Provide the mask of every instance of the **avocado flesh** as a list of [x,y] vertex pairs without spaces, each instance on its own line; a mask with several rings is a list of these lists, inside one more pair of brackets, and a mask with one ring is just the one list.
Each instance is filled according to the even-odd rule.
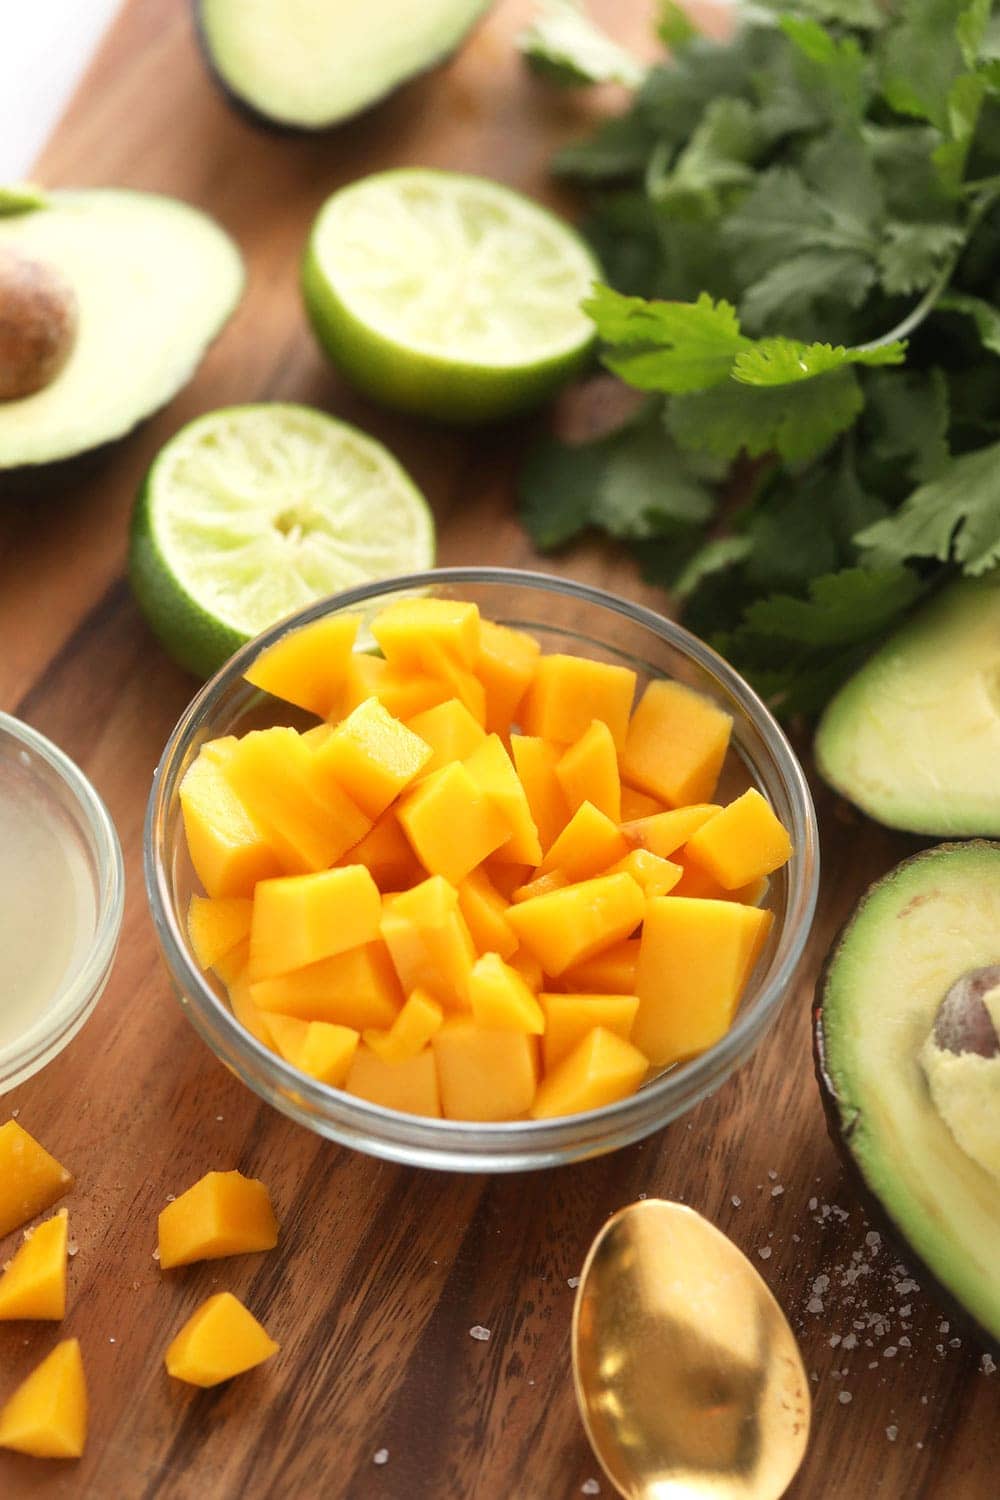
[[198,0],[197,11],[204,44],[215,72],[227,90],[262,116],[277,123],[307,129],[322,129],[363,110],[409,78],[449,56],[491,0]]
[[983,580],[964,579],[946,588],[876,652],[831,700],[816,730],[816,765],[825,779],[866,813],[888,826],[938,836],[1000,835],[1000,579],[995,575]]
[[122,435],[167,401],[190,379],[206,348],[229,317],[243,290],[243,266],[238,250],[226,234],[207,216],[177,200],[138,192],[102,189],[52,193],[43,208],[0,218],[0,245],[55,266],[74,290],[79,308],[78,334],[66,364],[48,386],[30,396],[0,403],[0,470],[49,463],[85,452]]
[[978,843],[943,845],[909,859],[872,887],[858,906],[830,960],[823,985],[819,1035],[825,1080],[832,1097],[842,1141],[871,1191],[930,1272],[994,1339],[1000,1339],[1000,1281],[995,1252],[1000,1240],[1000,1182],[961,1148],[933,1102],[921,1063],[921,1053],[943,996],[961,973],[997,962],[1000,957],[1000,844]]

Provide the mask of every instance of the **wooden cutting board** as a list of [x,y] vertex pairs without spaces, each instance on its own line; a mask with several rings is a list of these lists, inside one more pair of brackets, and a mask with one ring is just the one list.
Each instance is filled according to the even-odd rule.
[[[825,883],[811,950],[779,1024],[741,1074],[688,1116],[643,1144],[582,1166],[515,1178],[443,1175],[397,1168],[322,1142],[263,1106],[198,1042],[173,999],[152,933],[140,876],[143,804],[163,741],[196,685],[167,661],[138,616],[123,576],[128,514],[140,476],[163,441],[194,414],[232,402],[277,398],[310,402],[370,427],[390,445],[434,502],[442,563],[538,564],[515,518],[513,474],[531,429],[457,437],[375,411],[350,393],[322,362],[305,325],[296,289],[296,263],[314,210],[336,185],[390,164],[421,163],[484,172],[560,205],[545,174],[552,146],[580,132],[593,106],[529,80],[511,49],[529,0],[504,0],[452,64],[332,135],[305,139],[260,132],[231,110],[207,77],[181,0],[130,0],[36,169],[46,185],[127,185],[177,194],[216,214],[242,245],[250,267],[246,300],[190,386],[160,415],[115,449],[91,476],[52,498],[14,500],[0,516],[0,703],[52,737],[80,763],[106,798],[125,847],[129,891],[120,957],[104,1000],[84,1032],[44,1074],[1,1101],[78,1176],[68,1207],[76,1245],[64,1325],[0,1325],[0,1397],[65,1334],[81,1337],[93,1401],[89,1450],[78,1465],[0,1455],[0,1496],[106,1500],[309,1497],[397,1500],[567,1500],[599,1473],[576,1416],[569,1367],[570,1281],[606,1215],[641,1194],[677,1197],[706,1213],[754,1259],[798,1329],[816,1403],[813,1444],[792,1494],[802,1500],[994,1497],[999,1384],[980,1373],[978,1351],[921,1290],[907,1290],[896,1251],[874,1238],[826,1136],[810,1058],[809,1005],[814,976],[832,935],[865,884],[917,845],[854,819],[820,791]],[[153,1259],[157,1210],[208,1169],[237,1166],[269,1183],[284,1227],[280,1250],[163,1275]],[[172,1334],[207,1293],[225,1287],[244,1297],[283,1346],[279,1359],[229,1386],[201,1394],[167,1379],[161,1355]],[[657,603],[622,555],[593,544],[543,565]],[[624,39],[646,39],[649,6],[605,0],[598,9]],[[469,1338],[473,1324],[491,1329],[488,1343]]]

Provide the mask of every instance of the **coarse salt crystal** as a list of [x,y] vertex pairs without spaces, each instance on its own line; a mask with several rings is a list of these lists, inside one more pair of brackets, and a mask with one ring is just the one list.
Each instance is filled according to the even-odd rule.
[[806,1310],[809,1312],[817,1315],[822,1313],[824,1309],[824,1305],[822,1299],[817,1296],[812,1296],[807,1303]]
[[389,1458],[389,1450],[384,1447],[377,1450],[373,1455],[373,1463],[380,1466],[386,1464]]
[[905,1318],[909,1317],[912,1311],[912,1307],[909,1303],[898,1307],[898,1313],[901,1318]]
[[846,1335],[843,1340],[843,1348],[846,1350],[854,1349],[857,1345],[857,1337],[853,1332]]
[[11,1111],[11,1118],[16,1120],[19,1116],[20,1112],[20,1108],[16,1108]]
[[772,1187],[771,1192],[772,1199],[780,1196],[784,1193],[784,1189],[782,1185],[779,1184]]
[[842,1343],[842,1336],[838,1334],[834,1334],[830,1336],[829,1343],[830,1347],[835,1348]]
[[853,1399],[851,1391],[840,1391],[838,1394],[838,1400],[840,1403],[845,1405],[850,1403]]
[[221,1123],[224,1119],[223,1115],[220,1114],[216,1116],[216,1121]]
[[956,1337],[949,1340],[949,1347],[956,1348],[961,1347],[961,1339]]
[[808,1201],[807,1207],[810,1212],[814,1212],[818,1205],[818,1201],[816,1197],[811,1197]]
[[983,1353],[981,1361],[981,1369],[984,1374],[988,1376],[993,1375],[997,1369],[997,1365],[992,1356],[988,1353]]
[[889,1424],[885,1430],[887,1439],[892,1442],[896,1441],[898,1434],[898,1427],[894,1424]]
[[873,1249],[877,1249],[881,1244],[881,1236],[878,1231],[869,1231],[865,1237],[865,1242],[867,1246]]
[[572,1276],[567,1279],[567,1284],[571,1289],[575,1289],[580,1286],[581,1279],[579,1276]]
[[908,1348],[911,1347],[911,1341],[906,1335],[902,1335],[898,1341],[900,1347]]
[[160,1257],[160,1251],[157,1247],[152,1253],[152,1257],[155,1261],[159,1261]]
[[600,1493],[600,1485],[597,1479],[593,1478],[588,1478],[581,1486],[581,1493],[588,1495],[595,1495]]
[[950,1323],[946,1320],[942,1320],[938,1326],[938,1332],[942,1334],[947,1334],[950,1330]]
[[739,1208],[742,1203],[742,1199],[737,1195],[733,1195],[731,1199],[731,1203],[733,1207]]
[[777,1171],[773,1169],[769,1169],[767,1175],[771,1181],[775,1181],[777,1177]]
[[73,1257],[78,1253],[79,1247],[76,1241],[69,1241],[67,1244],[67,1254],[69,1257]]
[[814,1279],[812,1289],[813,1293],[817,1295],[821,1294],[829,1288],[830,1282],[830,1277],[825,1274],[821,1274]]
[[897,1346],[889,1345],[884,1348],[882,1352],[884,1358],[894,1358],[898,1352]]
[[766,1260],[770,1258],[772,1253],[771,1247],[767,1246],[764,1246],[759,1248],[757,1253],[762,1260]]
[[475,1325],[469,1331],[470,1337],[478,1341],[487,1342],[491,1336],[490,1330],[481,1325]]

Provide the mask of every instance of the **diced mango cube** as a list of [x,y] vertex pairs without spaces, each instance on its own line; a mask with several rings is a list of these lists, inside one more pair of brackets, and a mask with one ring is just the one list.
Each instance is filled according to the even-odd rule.
[[407,1060],[422,1052],[444,1021],[444,1011],[440,1004],[424,991],[418,988],[410,996],[388,1030],[367,1029],[362,1040],[383,1062],[393,1063]]
[[570,884],[570,880],[562,870],[555,869],[538,875],[515,890],[512,895],[512,900],[516,904],[565,888]]
[[349,665],[339,706],[339,716],[348,714],[369,698],[375,696],[391,714],[404,722],[423,710],[447,700],[452,695],[447,683],[425,673],[413,673],[394,669],[382,657],[356,652]]
[[64,1209],[52,1218],[38,1225],[18,1249],[0,1277],[0,1320],[30,1319],[37,1320],[61,1320],[65,1314],[67,1281],[67,1238],[68,1218]]
[[360,1039],[358,1030],[340,1025],[319,1021],[308,1022],[272,1013],[267,1020],[267,1026],[281,1056],[301,1072],[333,1087],[342,1087]]
[[471,935],[459,908],[457,891],[441,876],[433,876],[409,891],[388,896],[383,901],[381,932],[404,990],[409,993],[418,988],[423,989],[448,1008],[467,1007],[468,979],[476,954]]
[[602,951],[590,959],[566,971],[560,979],[567,992],[634,995],[640,944],[639,938],[629,938]]
[[193,894],[189,904],[187,922],[189,939],[197,961],[203,970],[213,969],[249,937],[253,901],[246,897],[211,898]]
[[617,824],[621,819],[621,787],[616,746],[607,725],[596,718],[579,739],[564,752],[556,767],[556,774],[571,813],[575,813],[584,802],[589,802]]
[[409,721],[409,727],[431,749],[431,755],[420,772],[424,776],[454,761],[464,760],[486,737],[485,731],[461,701],[456,698],[452,698],[414,715]]
[[571,882],[587,879],[606,869],[629,852],[629,844],[615,823],[590,803],[585,801],[577,810],[549,849],[538,868],[538,874],[543,875],[551,871],[560,871]]
[[523,945],[537,958],[546,974],[555,977],[631,934],[642,920],[645,906],[642,890],[628,874],[616,874],[580,882],[563,889],[511,907],[507,917]]
[[626,873],[632,876],[642,888],[646,896],[665,895],[678,886],[684,872],[682,866],[642,849],[634,849],[610,868],[608,873]]
[[333,780],[370,819],[377,819],[396,797],[425,768],[432,751],[418,735],[390,713],[375,696],[363,702],[341,721],[315,750],[316,766]]
[[664,811],[662,802],[624,783],[621,788],[621,822],[628,822],[648,817]]
[[381,913],[381,895],[368,869],[362,865],[348,865],[307,875],[282,877],[259,882],[254,895],[250,937],[249,978],[255,981],[296,970],[374,940],[378,936]]
[[550,1073],[595,1027],[602,1027],[625,1040],[629,1040],[638,1006],[638,998],[628,994],[585,994],[573,993],[551,994],[542,993],[539,1000],[545,1019],[545,1030],[542,1043],[545,1070]]
[[754,788],[750,788],[704,824],[690,837],[685,848],[686,858],[700,865],[725,889],[732,891],[768,875],[786,863],[793,851],[788,833],[765,798]]
[[394,809],[389,808],[375,823],[369,833],[343,856],[342,865],[365,865],[383,893],[402,890],[423,877],[424,872],[399,824]]
[[510,836],[510,827],[502,809],[482,788],[464,764],[454,762],[425,778],[405,795],[397,809],[398,819],[417,856],[429,873],[441,876],[456,886],[489,855],[500,848]]
[[166,1351],[165,1362],[168,1375],[197,1387],[210,1388],[260,1365],[278,1352],[280,1347],[237,1297],[229,1292],[222,1292],[209,1297],[183,1326]]
[[359,617],[351,615],[331,615],[288,633],[259,655],[244,674],[247,681],[266,692],[326,719],[339,704],[359,625]]
[[350,1027],[359,1031],[371,1026],[382,1027],[391,1025],[404,999],[388,949],[380,939],[348,950],[312,965],[252,984],[248,996],[260,1012],[282,1014],[305,1020],[319,1020]]
[[537,994],[543,986],[545,977],[540,962],[525,948],[519,948],[508,961],[511,967],[520,974],[531,991]]
[[489,732],[505,733],[516,718],[519,705],[532,680],[540,653],[539,643],[527,633],[485,620],[480,621],[480,651],[475,670],[486,691],[486,727]]
[[622,823],[621,832],[630,847],[645,849],[663,858],[668,858],[677,852],[701,826],[721,810],[720,805],[705,803],[681,807]]
[[648,684],[632,717],[622,758],[622,774],[632,783],[674,807],[711,801],[726,754],[732,729],[732,717],[704,695],[677,681],[657,680]]
[[571,815],[555,769],[562,755],[562,747],[537,737],[512,735],[510,740],[513,761],[526,795],[532,818],[536,826],[543,851],[547,851],[565,826]]
[[79,1341],[73,1338],[59,1343],[14,1391],[0,1411],[0,1447],[41,1458],[80,1458],[86,1445],[88,1408],[86,1383]]
[[250,982],[244,974],[227,982],[230,1004],[234,1017],[250,1035],[267,1047],[273,1048],[273,1040],[264,1015],[252,1001]]
[[442,649],[430,647],[427,658],[429,679],[441,684],[444,690],[436,702],[454,698],[461,702],[480,727],[485,727],[486,709],[486,696],[484,686],[475,675],[457,662]]
[[368,832],[372,822],[345,793],[316,771],[316,753],[292,727],[278,726],[269,729],[248,732],[236,745],[225,771],[231,784],[253,819],[264,831],[288,873],[306,873],[327,869]]
[[746,983],[765,942],[772,919],[769,911],[727,902],[670,895],[649,900],[643,927],[636,985],[640,1003],[633,1031],[634,1042],[655,1066],[663,1066],[707,1049],[728,1031]]
[[0,1239],[51,1206],[69,1190],[73,1183],[73,1176],[57,1161],[16,1121],[12,1119],[0,1125]]
[[504,959],[509,959],[518,947],[518,940],[506,918],[506,911],[509,903],[500,893],[484,869],[480,868],[470,873],[458,888],[459,905],[479,954],[494,952]]
[[534,1100],[538,1076],[538,1045],[535,1037],[523,1031],[486,1029],[463,1017],[447,1019],[432,1041],[438,1074],[443,1112],[446,1118],[486,1122],[510,1119],[526,1114]]
[[206,744],[185,774],[178,791],[188,850],[194,870],[209,896],[218,898],[249,897],[257,881],[281,873],[282,865],[277,853],[230,784],[225,770],[238,743],[234,736],[214,743],[214,753]]
[[278,1225],[265,1184],[235,1171],[211,1171],[162,1210],[158,1218],[159,1263],[162,1271],[201,1260],[272,1249],[278,1242]]
[[393,1062],[386,1061],[363,1043],[357,1050],[344,1087],[347,1092],[384,1107],[439,1119],[441,1113],[438,1079],[434,1056],[430,1047],[412,1056]]
[[542,857],[541,844],[526,795],[513,764],[498,736],[492,733],[464,762],[465,768],[476,783],[502,813],[510,835],[495,855],[498,860],[514,863],[538,864]]
[[628,668],[569,655],[554,654],[541,657],[521,710],[522,725],[527,734],[569,745],[578,740],[595,718],[605,723],[618,750],[624,750],[637,674]]
[[599,1026],[589,1031],[571,1052],[563,1058],[540,1084],[531,1114],[536,1119],[572,1114],[607,1106],[634,1093],[648,1072],[648,1060],[635,1046],[607,1028]]
[[389,663],[403,668],[435,671],[442,652],[470,672],[474,670],[480,653],[480,615],[475,604],[443,598],[415,597],[396,600],[381,611],[372,622],[371,631]]
[[249,934],[230,951],[217,959],[213,967],[217,976],[228,986],[237,980],[245,977],[249,959]]
[[504,1031],[513,1030],[541,1036],[545,1028],[544,1014],[535,995],[518,972],[505,963],[496,953],[488,953],[478,958],[472,968],[469,981],[469,998],[473,1019],[480,1028]]

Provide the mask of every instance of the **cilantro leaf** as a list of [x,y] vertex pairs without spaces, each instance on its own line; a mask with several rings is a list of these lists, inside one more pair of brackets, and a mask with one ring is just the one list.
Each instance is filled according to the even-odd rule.
[[552,169],[556,175],[571,179],[595,182],[614,181],[642,172],[655,140],[637,111],[613,117],[602,122],[590,139],[565,145],[553,158]]
[[678,397],[671,402],[668,417],[669,429],[683,447],[707,452],[719,458],[734,459],[742,450],[753,458],[774,451],[793,464],[801,464],[820,452],[854,421],[863,407],[863,396],[853,369],[843,368],[816,379],[783,386],[755,387],[729,381],[710,390]]
[[983,348],[994,354],[1000,355],[1000,309],[983,298],[958,292],[951,292],[943,295],[938,301],[937,306],[939,310],[956,312],[970,317],[973,321]]
[[583,306],[595,322],[604,341],[624,347],[630,352],[604,355],[605,364],[637,389],[679,393],[705,390],[728,378],[735,354],[752,343],[740,331],[734,307],[725,301],[715,302],[704,292],[695,303],[652,301],[622,295],[600,285]]
[[686,146],[665,170],[660,157],[652,155],[646,180],[647,192],[656,203],[674,213],[717,214],[733,188],[743,187],[754,179],[750,165],[762,149],[763,141],[752,106],[746,100],[723,97],[710,102]]
[[878,254],[879,275],[883,289],[891,295],[906,295],[929,287],[965,242],[965,231],[957,225],[939,222],[919,223],[892,221],[885,225],[884,238]]
[[869,227],[847,212],[838,212],[829,199],[825,200],[807,186],[800,172],[786,166],[776,166],[761,173],[754,188],[725,222],[721,233],[732,254],[738,256],[747,276],[756,279],[771,270],[776,263],[806,251],[838,249],[873,256],[878,245]]
[[780,19],[781,28],[804,61],[807,80],[828,95],[834,106],[833,115],[842,115],[852,121],[860,120],[866,108],[871,94],[870,64],[854,37],[837,38],[815,19],[787,14]]
[[961,0],[901,0],[898,23],[885,31],[878,53],[882,90],[890,106],[900,113],[928,120],[942,130],[946,128],[947,100],[953,81],[963,70],[962,52],[956,34],[956,27],[964,7]]
[[[898,499],[900,480],[913,484],[935,477],[946,467],[949,459],[948,434],[950,414],[946,382],[940,370],[896,372],[891,369],[871,372],[866,378],[866,406],[863,421],[863,441],[858,445],[864,457],[864,471],[870,472],[879,490],[893,500]],[[859,530],[863,524],[860,520],[854,530]]]
[[670,51],[676,53],[693,40],[697,35],[697,29],[686,9],[676,0],[659,0],[656,30],[658,37]]
[[965,572],[975,576],[985,573],[1000,560],[1000,442],[953,458],[941,474],[918,487],[895,514],[862,531],[856,539],[876,566],[910,557],[924,557],[946,562],[953,558],[961,563]]
[[532,23],[518,34],[515,43],[530,65],[557,83],[570,85],[616,82],[633,89],[642,83],[646,70],[636,57],[616,42],[592,20],[579,0],[540,0],[537,13]]
[[729,570],[737,564],[746,560],[754,548],[754,539],[746,535],[734,534],[711,539],[694,554],[674,582],[673,589],[679,598],[684,599],[696,591],[710,576]]
[[778,386],[812,379],[851,364],[876,366],[902,364],[905,358],[906,342],[898,340],[872,348],[849,348],[820,343],[806,344],[783,337],[773,337],[758,341],[755,345],[736,354],[732,370],[733,379],[752,386]]
[[739,303],[741,318],[747,328],[762,331],[778,323],[797,332],[816,331],[828,308],[833,317],[842,319],[843,307],[857,308],[862,305],[876,278],[875,267],[868,257],[855,251],[816,248],[778,262],[748,286]]
[[954,196],[960,192],[966,164],[987,89],[986,81],[976,73],[968,73],[956,77],[948,93],[945,106],[945,127],[947,138],[932,152],[932,161],[945,191]]

